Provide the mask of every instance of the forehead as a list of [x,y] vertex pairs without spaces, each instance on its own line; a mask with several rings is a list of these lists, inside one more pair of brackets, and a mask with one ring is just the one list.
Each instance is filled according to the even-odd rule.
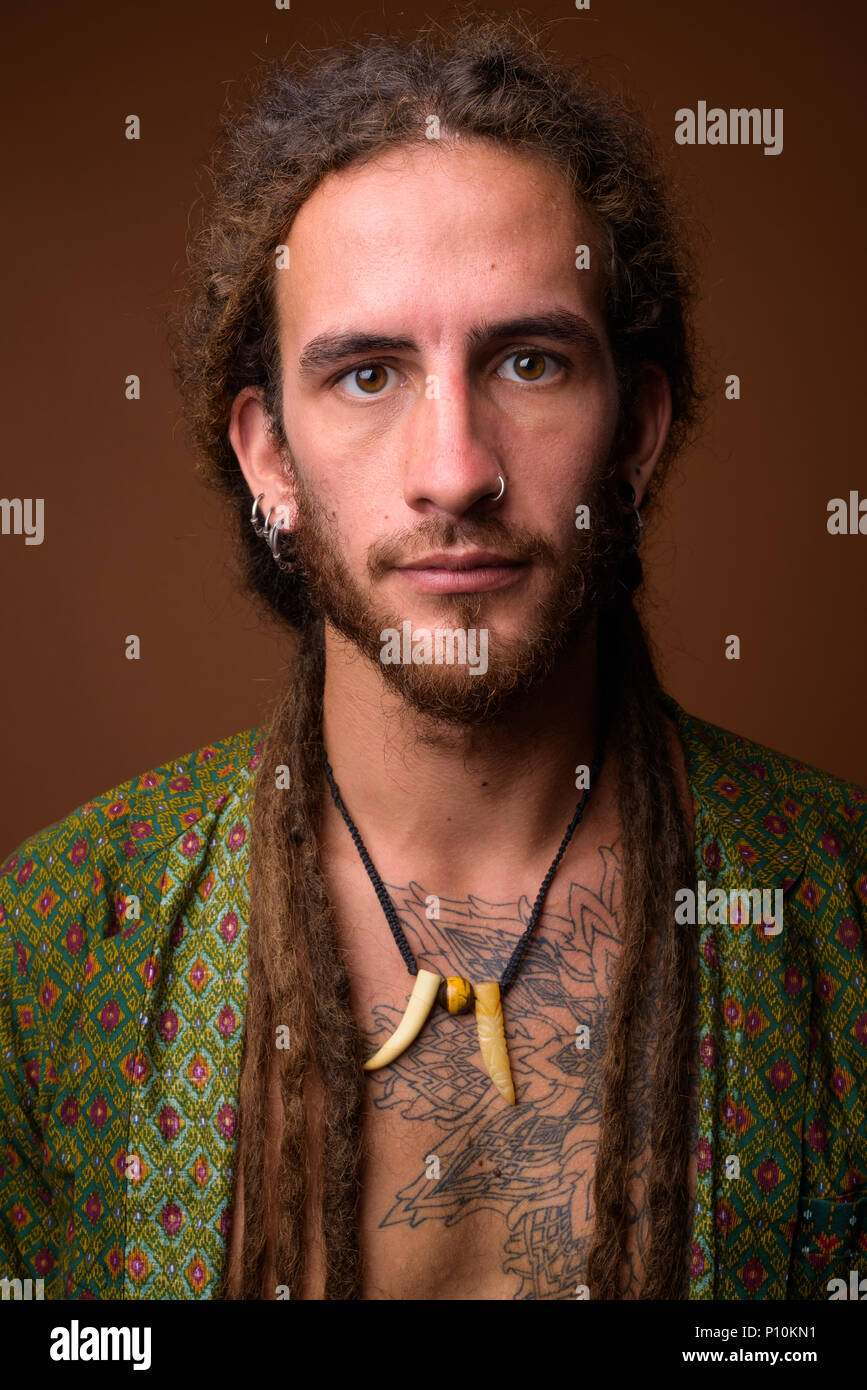
[[[459,323],[506,310],[525,312],[556,302],[579,310],[604,330],[597,234],[587,211],[576,203],[564,176],[543,159],[474,140],[450,144],[437,141],[396,149],[327,177],[301,207],[285,240],[290,252],[288,269],[277,272],[277,302],[282,334],[294,341],[343,320],[348,313],[393,328],[410,320],[437,339],[459,331]],[[575,269],[576,246],[590,246],[590,269]]]

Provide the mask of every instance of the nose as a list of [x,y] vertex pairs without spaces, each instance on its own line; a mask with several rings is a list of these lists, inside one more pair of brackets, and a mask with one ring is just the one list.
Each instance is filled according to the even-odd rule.
[[414,429],[408,444],[409,458],[403,478],[404,499],[408,507],[425,515],[437,515],[457,519],[486,502],[493,508],[496,495],[501,492],[500,478],[505,474],[495,436],[495,425],[462,373],[455,371],[428,379],[431,396],[418,401],[413,412]]

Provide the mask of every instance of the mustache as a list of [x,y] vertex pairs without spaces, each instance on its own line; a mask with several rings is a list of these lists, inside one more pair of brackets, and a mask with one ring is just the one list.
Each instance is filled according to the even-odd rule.
[[495,517],[452,521],[439,517],[431,517],[372,545],[368,553],[367,572],[371,581],[375,581],[396,565],[409,563],[431,549],[444,550],[471,545],[487,549],[494,549],[505,558],[517,562],[532,560],[555,569],[559,561],[556,550],[544,536],[527,528],[508,524]]

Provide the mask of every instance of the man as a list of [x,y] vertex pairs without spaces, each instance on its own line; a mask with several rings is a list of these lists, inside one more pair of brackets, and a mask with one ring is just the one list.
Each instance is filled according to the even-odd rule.
[[248,582],[295,634],[286,691],[271,723],[169,762],[87,804],[17,849],[3,867],[3,1258],[13,1275],[43,1277],[52,1298],[819,1298],[867,1252],[867,1140],[861,1091],[867,1070],[865,792],[689,716],[659,688],[635,606],[643,515],[696,417],[685,264],[644,131],[622,107],[552,59],[516,21],[481,18],[446,33],[345,45],[320,66],[275,65],[245,111],[224,130],[211,209],[191,249],[188,305],[175,324],[174,359],[210,482],[226,490],[241,524]]

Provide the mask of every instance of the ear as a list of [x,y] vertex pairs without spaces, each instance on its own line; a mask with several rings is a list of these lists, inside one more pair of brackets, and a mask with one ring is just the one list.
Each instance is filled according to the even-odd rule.
[[625,435],[625,445],[618,461],[618,476],[635,489],[636,505],[640,506],[669,432],[672,416],[671,390],[666,373],[658,364],[646,362],[639,365],[635,394]]
[[297,519],[297,511],[291,476],[277,442],[270,430],[261,387],[245,387],[236,397],[232,405],[228,433],[228,437],[251,492],[251,499],[264,494],[259,505],[260,521],[265,519],[271,509],[275,509],[274,523],[286,530],[292,529]]

